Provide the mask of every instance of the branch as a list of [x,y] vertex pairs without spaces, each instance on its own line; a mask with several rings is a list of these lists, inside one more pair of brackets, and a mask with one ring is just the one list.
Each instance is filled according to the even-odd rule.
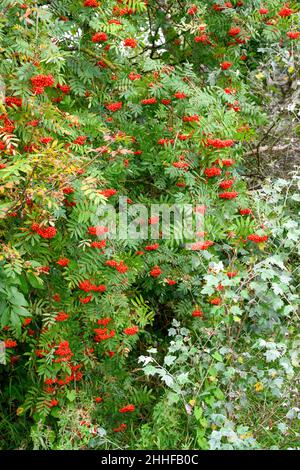
[[84,52],[90,56],[96,59],[96,60],[100,60],[106,64],[111,70],[116,70],[117,68],[117,66],[107,59],[101,56],[99,58],[98,54],[90,49],[86,48],[81,48],[80,51]]
[[[280,152],[288,149],[291,145],[289,142],[289,144],[278,146],[269,146],[257,147],[253,150],[249,151],[244,154],[244,156],[248,156],[255,155],[258,153],[265,153],[269,151],[272,152]],[[300,151],[300,147],[298,147],[293,150],[297,151]]]

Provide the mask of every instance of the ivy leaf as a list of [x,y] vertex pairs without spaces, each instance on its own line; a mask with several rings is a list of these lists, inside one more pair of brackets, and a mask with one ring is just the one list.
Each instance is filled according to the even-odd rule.
[[155,367],[150,365],[148,365],[143,369],[145,374],[148,375],[154,375],[160,370]]
[[277,359],[281,356],[281,354],[278,350],[274,349],[268,349],[264,354],[265,358],[266,356],[266,361],[269,362],[275,361]]
[[162,376],[162,380],[165,382],[167,386],[171,387],[172,386],[174,382],[173,377],[167,374],[166,374]]
[[176,356],[169,355],[164,358],[164,363],[169,366],[174,363],[175,359],[176,361]]

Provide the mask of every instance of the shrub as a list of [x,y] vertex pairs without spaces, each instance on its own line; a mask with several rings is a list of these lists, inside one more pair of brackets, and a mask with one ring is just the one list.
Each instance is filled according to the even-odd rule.
[[[244,147],[255,140],[261,127],[268,125],[269,115],[263,111],[264,95],[258,91],[263,65],[275,58],[285,70],[299,53],[299,40],[293,32],[299,15],[297,4],[284,5],[281,0],[263,2],[268,12],[262,12],[257,1],[167,2],[165,7],[156,2],[136,0],[128,2],[36,1],[4,1],[1,5],[1,72],[4,94],[0,118],[1,229],[0,288],[1,339],[5,345],[5,363],[2,367],[1,407],[4,418],[0,433],[5,433],[3,448],[114,448],[118,447],[167,448],[265,448],[270,442],[264,432],[253,430],[251,408],[265,400],[287,399],[290,416],[295,414],[294,386],[283,387],[298,366],[294,317],[297,299],[294,265],[299,229],[293,218],[298,200],[296,192],[290,195],[291,182],[281,180],[252,195],[242,174],[248,166]],[[175,215],[171,219],[171,232],[164,237],[161,215],[147,209],[162,205],[181,207],[203,224],[197,234],[187,229],[180,237]],[[294,446],[282,407],[276,416],[279,433],[273,440],[274,446]],[[119,236],[114,236],[114,227],[104,211],[124,215],[125,206],[130,232],[126,234],[121,220]],[[153,344],[170,371],[144,352]],[[259,409],[258,423],[265,429],[263,410]],[[144,377],[136,358],[144,355]],[[132,236],[139,231],[146,237]],[[176,338],[170,344],[168,334]],[[187,422],[187,432],[180,429]],[[153,423],[155,436],[149,432]],[[148,237],[150,228],[156,235]]]

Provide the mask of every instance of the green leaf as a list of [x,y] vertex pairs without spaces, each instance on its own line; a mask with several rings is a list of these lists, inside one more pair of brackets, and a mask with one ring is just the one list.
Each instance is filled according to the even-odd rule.
[[203,412],[202,408],[198,407],[195,407],[194,412],[195,418],[198,420],[200,420],[201,416],[202,418]]
[[67,392],[66,396],[69,401],[72,402],[76,399],[76,392],[75,390],[71,390]]
[[176,361],[176,356],[169,355],[164,358],[164,363],[169,366],[174,363],[175,359]]
[[223,362],[223,358],[220,353],[216,352],[212,354],[212,356],[215,360],[219,362]]
[[8,290],[8,298],[9,302],[15,305],[20,306],[27,306],[28,304],[24,296],[21,292],[18,291],[16,287],[10,287]]

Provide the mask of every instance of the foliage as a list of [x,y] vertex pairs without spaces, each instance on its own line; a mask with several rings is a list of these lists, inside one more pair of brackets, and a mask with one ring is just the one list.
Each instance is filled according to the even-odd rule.
[[[297,398],[299,366],[298,299],[299,223],[295,219],[299,209],[299,176],[295,173],[250,191],[244,174],[255,159],[248,146],[261,145],[261,129],[268,129],[270,108],[264,107],[268,77],[267,64],[274,64],[290,78],[297,79],[299,7],[296,1],[285,6],[281,0],[265,0],[265,14],[259,1],[159,1],[27,0],[2,0],[0,10],[0,91],[2,96],[0,122],[0,247],[0,339],[6,343],[5,361],[0,370],[2,386],[0,395],[2,447],[35,449],[130,448],[238,449],[297,448],[299,437]],[[130,209],[131,205],[184,204],[205,214],[199,237],[177,236],[178,227],[173,219],[170,238],[160,236],[161,218],[155,241],[109,236],[114,228],[106,226],[104,211],[110,206],[121,212],[120,197],[127,201],[130,225],[149,226]],[[275,82],[271,92],[279,92]]]

